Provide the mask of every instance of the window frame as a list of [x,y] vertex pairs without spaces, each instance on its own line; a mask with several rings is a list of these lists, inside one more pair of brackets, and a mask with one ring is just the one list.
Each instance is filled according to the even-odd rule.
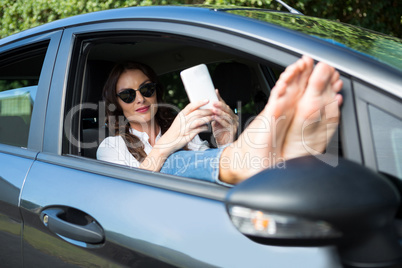
[[367,84],[362,81],[353,81],[356,98],[356,110],[358,118],[358,125],[360,133],[360,139],[362,150],[363,161],[365,166],[372,168],[378,171],[379,169],[377,161],[372,130],[371,126],[369,110],[369,104],[389,114],[402,121],[402,116],[400,112],[402,109],[401,100],[397,97],[392,95],[373,86]]
[[36,47],[41,44],[48,43],[46,53],[42,67],[35,100],[31,117],[31,122],[29,130],[28,141],[27,147],[23,148],[4,144],[0,144],[0,152],[31,158],[34,158],[37,152],[42,150],[43,142],[43,137],[46,108],[54,64],[58,48],[62,33],[59,29],[58,31],[50,32],[31,37],[24,38],[8,44],[0,48],[0,53],[1,55],[17,52],[28,49],[33,46]]

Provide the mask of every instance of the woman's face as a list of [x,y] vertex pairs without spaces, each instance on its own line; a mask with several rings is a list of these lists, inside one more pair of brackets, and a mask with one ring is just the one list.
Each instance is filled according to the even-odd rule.
[[144,97],[137,89],[145,84],[153,82],[141,71],[137,69],[127,70],[121,74],[118,80],[116,87],[116,94],[117,94],[127,89],[133,88],[132,89],[136,90],[136,95],[134,101],[131,103],[124,103],[118,96],[117,98],[124,115],[129,120],[131,127],[143,132],[145,128],[149,129],[150,124],[153,123],[155,115],[157,111],[157,101],[156,92],[150,97]]

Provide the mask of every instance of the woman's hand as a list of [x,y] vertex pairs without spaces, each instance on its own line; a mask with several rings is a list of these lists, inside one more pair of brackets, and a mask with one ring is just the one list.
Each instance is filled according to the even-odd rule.
[[170,154],[182,148],[190,142],[195,136],[201,132],[209,130],[208,124],[213,120],[214,116],[212,110],[208,109],[198,109],[202,106],[208,103],[208,100],[204,100],[188,104],[179,114],[178,114],[170,127],[158,141],[155,145],[154,149],[155,148],[162,150],[166,153]]
[[178,114],[170,127],[156,143],[151,151],[141,164],[138,167],[152,171],[160,171],[165,161],[171,154],[187,145],[196,135],[203,131],[208,130],[208,125],[212,120],[214,116],[210,109],[198,109],[202,106],[208,103],[208,100],[204,100],[189,104]]
[[238,129],[239,123],[238,117],[220,96],[218,90],[216,91],[219,101],[213,103],[213,107],[212,110],[214,114],[214,120],[212,123],[212,128],[214,136],[218,146],[221,146],[230,143],[234,141]]

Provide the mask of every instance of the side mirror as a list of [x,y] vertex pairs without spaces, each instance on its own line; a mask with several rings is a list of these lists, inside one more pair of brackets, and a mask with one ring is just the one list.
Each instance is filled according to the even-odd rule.
[[[401,261],[402,252],[393,223],[400,201],[399,193],[393,185],[384,177],[356,163],[341,158],[337,167],[332,167],[322,162],[313,156],[307,156],[287,161],[283,169],[267,169],[234,187],[229,191],[225,201],[228,212],[232,221],[239,231],[256,242],[269,245],[308,246],[331,245],[337,245],[341,258],[346,265],[357,267],[379,267]],[[374,264],[381,266],[370,266]]]

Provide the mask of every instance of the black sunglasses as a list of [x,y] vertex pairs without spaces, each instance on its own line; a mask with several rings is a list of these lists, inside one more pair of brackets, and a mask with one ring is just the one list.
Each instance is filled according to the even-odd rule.
[[116,94],[123,102],[127,103],[131,103],[135,100],[136,96],[136,91],[139,91],[143,97],[150,97],[155,93],[157,85],[156,83],[148,83],[141,86],[137,89],[126,89],[121,92],[117,94]]

